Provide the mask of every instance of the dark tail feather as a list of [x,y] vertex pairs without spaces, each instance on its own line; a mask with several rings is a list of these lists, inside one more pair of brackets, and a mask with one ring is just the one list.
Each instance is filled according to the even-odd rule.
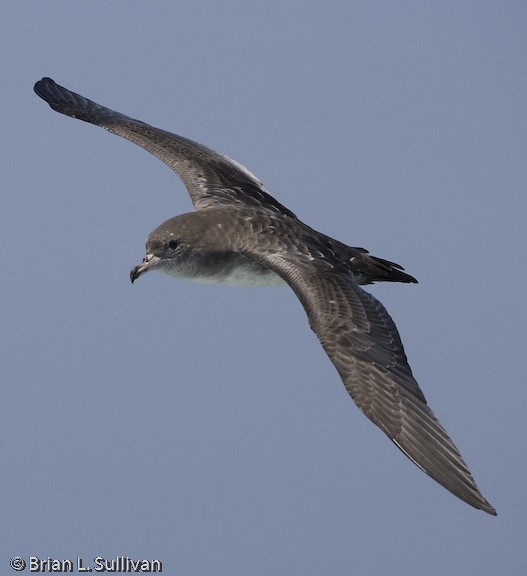
[[351,249],[356,251],[350,259],[351,267],[352,271],[357,277],[359,284],[365,285],[377,282],[390,282],[417,283],[416,279],[403,271],[403,267],[393,262],[370,255],[362,249]]

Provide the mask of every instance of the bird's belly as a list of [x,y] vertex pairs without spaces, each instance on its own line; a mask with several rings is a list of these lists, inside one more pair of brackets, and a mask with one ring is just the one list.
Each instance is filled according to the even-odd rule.
[[203,283],[221,283],[236,286],[243,286],[247,287],[258,286],[281,286],[286,285],[285,281],[279,276],[272,271],[266,268],[257,266],[238,266],[218,275],[197,277],[192,280]]
[[164,267],[164,271],[168,274],[200,283],[218,283],[236,286],[281,286],[286,285],[285,281],[273,271],[240,254],[222,253],[200,254],[198,257],[195,253],[192,258],[184,263],[180,262],[176,268]]

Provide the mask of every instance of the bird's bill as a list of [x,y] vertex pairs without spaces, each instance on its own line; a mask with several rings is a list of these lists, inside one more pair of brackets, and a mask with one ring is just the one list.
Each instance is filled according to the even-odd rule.
[[130,279],[132,283],[143,274],[148,271],[156,267],[160,263],[161,258],[147,253],[146,257],[145,257],[140,265],[136,266],[131,270],[130,275]]

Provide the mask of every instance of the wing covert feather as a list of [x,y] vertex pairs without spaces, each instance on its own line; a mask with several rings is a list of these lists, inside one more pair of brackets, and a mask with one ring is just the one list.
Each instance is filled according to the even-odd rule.
[[288,209],[267,193],[262,184],[250,171],[236,161],[212,149],[187,138],[159,129],[98,104],[57,84],[51,78],[44,78],[34,86],[35,93],[48,103],[52,109],[60,113],[101,127],[138,145],[158,158],[173,170],[183,181],[197,210],[226,205],[237,204],[241,206],[266,209],[289,217],[296,218],[293,212]]
[[452,493],[473,506],[495,515],[495,510],[481,494],[459,451],[428,405],[422,392],[412,373],[397,329],[392,319],[382,304],[358,285],[352,274],[322,258],[312,259],[273,254],[268,264],[288,282],[299,298],[306,311],[310,325],[339,374],[348,392],[362,412],[380,428],[417,466]]

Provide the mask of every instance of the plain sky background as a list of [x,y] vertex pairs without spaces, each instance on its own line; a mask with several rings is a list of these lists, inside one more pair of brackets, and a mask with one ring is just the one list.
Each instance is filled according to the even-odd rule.
[[[526,367],[527,5],[523,2],[400,1],[94,1],[84,2],[3,2],[0,9],[2,229],[1,344],[2,440],[0,572],[8,575],[11,556],[67,558],[123,555],[162,560],[166,575],[369,575],[520,574],[526,565],[527,514]],[[341,240],[403,265],[421,283],[370,287],[396,320],[412,367],[430,404],[460,449],[484,495],[499,511],[496,519],[457,500],[413,466],[354,405],[308,325],[303,311],[290,289],[200,286],[151,273],[131,286],[128,271],[143,259],[146,235],[166,218],[192,209],[183,185],[163,164],[140,149],[99,129],[57,114],[33,93],[33,83],[44,76],[116,110],[215,147],[249,167],[276,197],[310,225]]]

